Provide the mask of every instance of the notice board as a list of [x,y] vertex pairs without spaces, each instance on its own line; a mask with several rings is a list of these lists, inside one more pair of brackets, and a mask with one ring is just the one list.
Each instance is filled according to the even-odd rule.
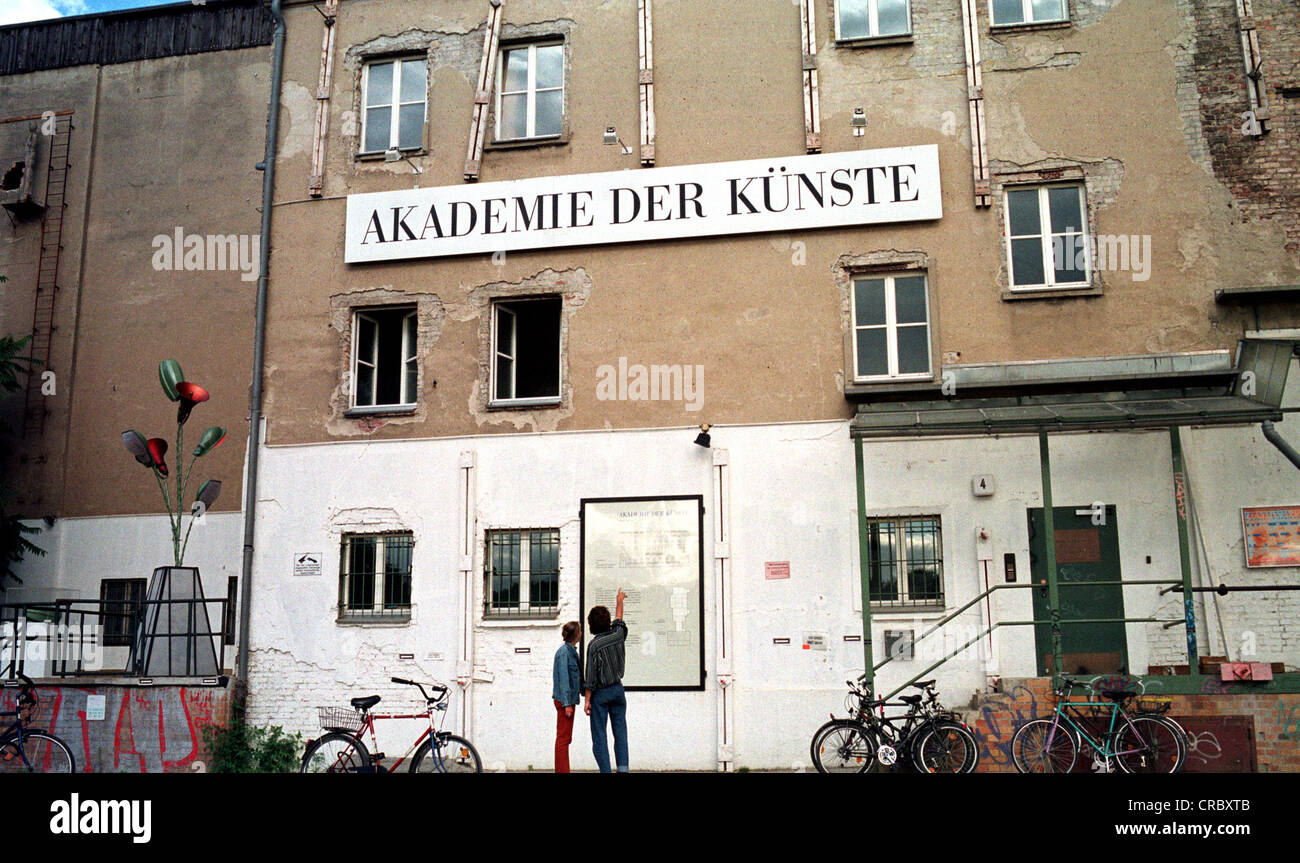
[[1242,509],[1243,527],[1245,540],[1246,560],[1247,567],[1293,566],[1300,565],[1300,506],[1279,506],[1248,507]]
[[704,689],[703,562],[703,497],[679,496],[585,499],[581,500],[581,562],[580,595],[584,629],[583,652],[592,639],[584,617],[592,606],[603,605],[615,613],[617,591],[621,586],[626,594],[624,617],[629,629],[623,685],[629,690],[700,690]]

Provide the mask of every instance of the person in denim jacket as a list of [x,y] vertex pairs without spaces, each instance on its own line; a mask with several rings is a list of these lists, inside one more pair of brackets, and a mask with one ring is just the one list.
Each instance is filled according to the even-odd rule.
[[557,711],[557,728],[554,752],[556,773],[570,773],[569,746],[571,742],[575,712],[582,689],[582,675],[576,646],[582,635],[581,624],[577,621],[570,621],[561,628],[564,642],[555,654],[553,665],[553,702]]

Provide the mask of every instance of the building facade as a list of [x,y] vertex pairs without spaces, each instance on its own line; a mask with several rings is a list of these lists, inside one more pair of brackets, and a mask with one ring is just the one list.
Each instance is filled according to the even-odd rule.
[[[393,676],[450,683],[449,727],[472,739],[491,769],[551,768],[550,668],[561,625],[628,588],[631,755],[633,770],[806,767],[810,737],[865,668],[879,695],[931,676],[950,705],[968,705],[989,765],[1005,765],[1004,737],[1042,698],[1041,680],[1056,671],[1135,683],[1190,714],[1249,718],[1239,746],[1256,769],[1300,769],[1288,719],[1297,710],[1297,560],[1282,533],[1294,507],[1293,342],[1300,339],[1296,76],[1300,29],[1286,0],[803,0],[699,5],[629,0],[331,0],[287,3],[276,166],[255,499],[248,692],[250,719],[314,733],[317,707],[372,693],[402,704]],[[230,137],[186,145],[175,182],[229,217],[200,231],[251,231],[269,52],[261,47],[142,62],[136,74],[209,61],[242,82]],[[252,310],[209,276],[194,279],[230,312],[222,342],[195,339],[170,305],[163,327],[105,309],[75,342],[108,343],[82,384],[131,357],[136,401],[152,398],[151,368],[164,351],[237,389],[247,382]],[[88,532],[60,543],[64,585],[82,585],[125,517],[160,522],[143,490],[139,501],[87,504]],[[160,275],[100,278],[119,309],[162,301]],[[238,567],[239,525],[234,511],[202,568]],[[186,129],[209,127],[206,89],[178,86]],[[172,191],[147,195],[173,211],[160,221],[190,228],[189,199]],[[154,217],[120,235],[130,249],[161,229]],[[5,309],[24,307],[14,254]],[[1244,667],[1271,680],[1225,683],[1221,669]],[[194,164],[230,167],[219,194]],[[136,423],[133,401],[95,441]],[[578,730],[574,767],[595,765]]]

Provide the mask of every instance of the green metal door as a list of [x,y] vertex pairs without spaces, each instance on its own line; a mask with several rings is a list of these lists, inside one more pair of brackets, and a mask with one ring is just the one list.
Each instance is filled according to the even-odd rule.
[[[1053,507],[1061,620],[1090,619],[1120,619],[1124,617],[1122,586],[1116,585],[1095,585],[1091,583],[1121,580],[1115,506],[1106,506],[1103,512],[1091,508]],[[1063,673],[1075,675],[1127,673],[1128,666],[1125,624],[1121,623],[1062,624]],[[1043,509],[1033,508],[1028,511],[1031,573],[1034,584],[1042,587],[1033,591],[1034,620],[1050,620],[1045,559]],[[1038,672],[1041,677],[1054,673],[1052,634],[1050,623],[1034,626]]]

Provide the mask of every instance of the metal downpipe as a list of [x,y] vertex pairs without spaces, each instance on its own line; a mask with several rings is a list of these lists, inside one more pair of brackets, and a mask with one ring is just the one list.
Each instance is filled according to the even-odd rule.
[[240,611],[235,700],[241,706],[247,699],[250,644],[251,592],[262,412],[263,376],[267,296],[271,242],[271,221],[284,59],[285,21],[281,9],[281,0],[270,0],[270,10],[276,21],[273,42],[272,71],[264,160],[256,167],[263,172],[259,267],[256,302],[253,363],[249,411],[249,447],[245,494],[242,560],[239,588]]

